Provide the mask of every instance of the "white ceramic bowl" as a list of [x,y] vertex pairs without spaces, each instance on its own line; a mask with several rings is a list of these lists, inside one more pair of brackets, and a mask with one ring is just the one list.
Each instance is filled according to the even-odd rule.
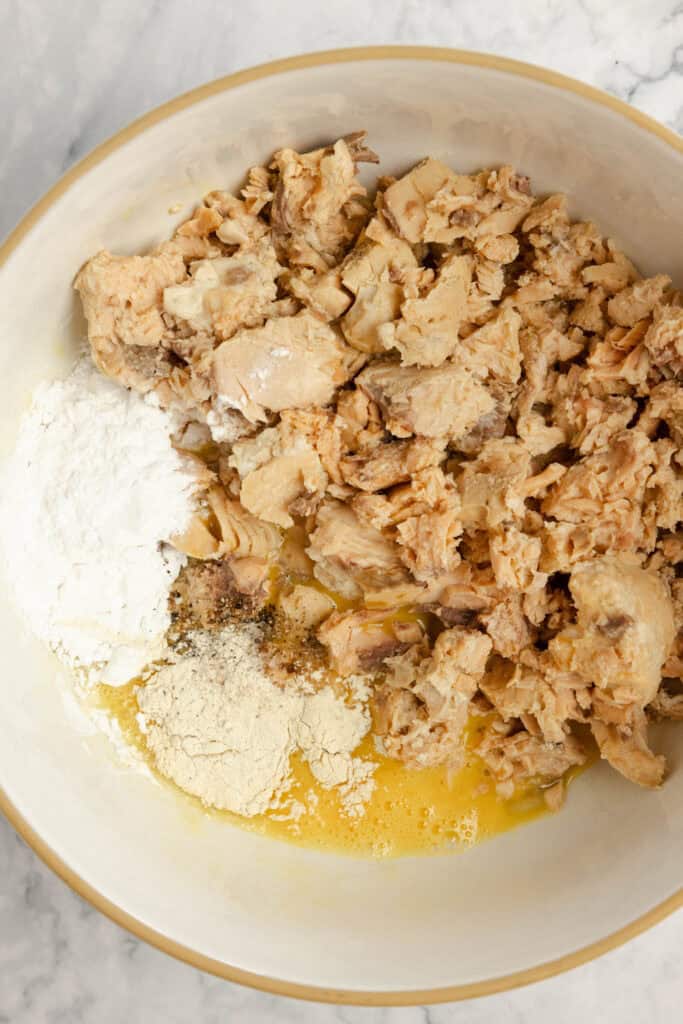
[[[669,756],[673,773],[660,792],[645,793],[606,769],[592,770],[575,783],[564,811],[460,855],[377,862],[313,853],[253,835],[188,810],[173,794],[119,765],[105,738],[83,738],[69,709],[68,688],[53,657],[23,631],[4,593],[0,593],[0,780],[4,813],[40,855],[80,893],[120,923],[167,951],[223,976],[275,991],[321,999],[377,1003],[424,1002],[475,995],[534,980],[587,959],[643,929],[682,903],[683,775],[675,731],[663,731],[657,743]],[[234,75],[175,100],[123,131],[71,171],[21,224],[1,252],[0,457],[11,449],[19,419],[37,383],[67,371],[83,329],[70,282],[84,259],[103,246],[127,254],[164,238],[207,189],[238,186],[243,170],[286,143],[304,149],[364,127],[387,172],[398,172],[429,153],[465,171],[509,161],[531,176],[535,191],[566,190],[575,214],[595,219],[647,272],[668,271],[683,284],[683,145],[674,134],[606,95],[552,73],[492,57],[430,49],[385,48],[301,57]]]

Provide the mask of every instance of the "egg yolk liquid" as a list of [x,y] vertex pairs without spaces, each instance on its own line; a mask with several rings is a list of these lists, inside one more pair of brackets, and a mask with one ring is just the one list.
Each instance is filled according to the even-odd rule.
[[[485,766],[473,750],[485,718],[473,716],[467,728],[467,753],[464,765],[455,773],[444,767],[414,769],[377,752],[371,734],[365,737],[355,754],[376,763],[374,790],[359,816],[348,815],[336,790],[323,788],[300,756],[291,757],[292,785],[277,807],[253,818],[244,818],[229,812],[203,808],[198,799],[183,793],[182,798],[192,802],[205,813],[259,833],[305,847],[360,856],[386,857],[442,851],[466,847],[549,813],[540,786],[533,784],[517,791],[511,799],[501,799]],[[164,785],[178,789],[157,773],[137,719],[138,709],[136,692],[142,682],[136,680],[122,687],[97,686],[96,703],[116,719],[126,740],[136,749]],[[568,772],[568,780],[579,772]]]

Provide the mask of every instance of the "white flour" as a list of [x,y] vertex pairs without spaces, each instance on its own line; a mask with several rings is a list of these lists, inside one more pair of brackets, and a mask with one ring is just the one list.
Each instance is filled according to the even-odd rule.
[[192,512],[193,475],[169,441],[171,423],[164,411],[98,373],[89,359],[82,360],[67,379],[40,388],[20,427],[18,442],[1,481],[0,528],[9,583],[31,629],[46,641],[72,666],[97,666],[97,677],[113,684],[125,682],[160,654],[169,622],[168,591],[185,558],[161,543],[184,529]]
[[324,788],[338,787],[347,814],[361,815],[374,786],[374,764],[352,755],[370,728],[370,718],[362,686],[355,686],[352,701],[348,703],[327,688],[315,692],[303,685],[281,689],[265,675],[256,643],[257,630],[243,625],[227,627],[215,635],[193,634],[194,652],[161,669],[138,694],[146,739],[160,772],[174,781],[182,789],[200,798],[204,804],[246,816],[256,815],[275,805],[290,784],[290,755],[299,750]]

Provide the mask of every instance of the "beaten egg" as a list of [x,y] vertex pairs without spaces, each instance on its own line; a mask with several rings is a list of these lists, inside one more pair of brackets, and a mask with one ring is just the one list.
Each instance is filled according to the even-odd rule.
[[[205,813],[268,836],[310,848],[360,856],[389,857],[461,849],[549,813],[540,784],[519,789],[509,800],[498,797],[486,767],[472,750],[485,718],[473,716],[468,725],[466,763],[456,772],[444,767],[413,769],[378,752],[371,735],[367,735],[354,753],[376,764],[373,793],[357,815],[350,815],[335,789],[325,789],[312,774],[307,764],[295,754],[292,758],[292,784],[275,809],[249,819],[225,811],[203,808]],[[202,806],[196,797],[188,796],[157,773],[138,720],[137,689],[145,683],[135,680],[123,687],[97,686],[95,699],[98,707],[107,711],[118,723],[126,740],[136,749],[163,785],[173,788],[180,798]],[[575,770],[568,773],[567,782],[579,773]]]

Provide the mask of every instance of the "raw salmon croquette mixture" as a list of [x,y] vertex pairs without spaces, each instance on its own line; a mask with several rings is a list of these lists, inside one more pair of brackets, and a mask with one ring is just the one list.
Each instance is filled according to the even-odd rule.
[[[683,581],[676,570],[683,555],[683,300],[664,273],[644,279],[625,254],[592,223],[571,220],[565,195],[533,196],[529,178],[507,166],[464,175],[429,157],[400,178],[379,177],[371,191],[359,183],[358,164],[378,162],[360,131],[309,153],[280,149],[267,166],[251,168],[240,194],[211,191],[170,240],[145,255],[96,254],[77,276],[94,364],[123,387],[148,395],[175,418],[174,446],[195,460],[195,515],[171,544],[188,558],[173,587],[171,641],[180,652],[192,637],[257,630],[263,666],[282,694],[305,674],[312,693],[323,684],[341,694],[348,679],[367,687],[367,723],[343,750],[345,781],[352,778],[351,748],[368,729],[375,736],[371,755],[422,770],[481,767],[478,786],[506,801],[533,784],[553,809],[562,803],[566,779],[597,750],[624,777],[647,788],[661,785],[667,765],[647,739],[652,719],[683,717]],[[156,718],[147,739],[153,745],[172,686],[140,697]],[[186,745],[179,784],[191,792],[196,771]],[[177,730],[154,747],[160,765],[170,762]]]

